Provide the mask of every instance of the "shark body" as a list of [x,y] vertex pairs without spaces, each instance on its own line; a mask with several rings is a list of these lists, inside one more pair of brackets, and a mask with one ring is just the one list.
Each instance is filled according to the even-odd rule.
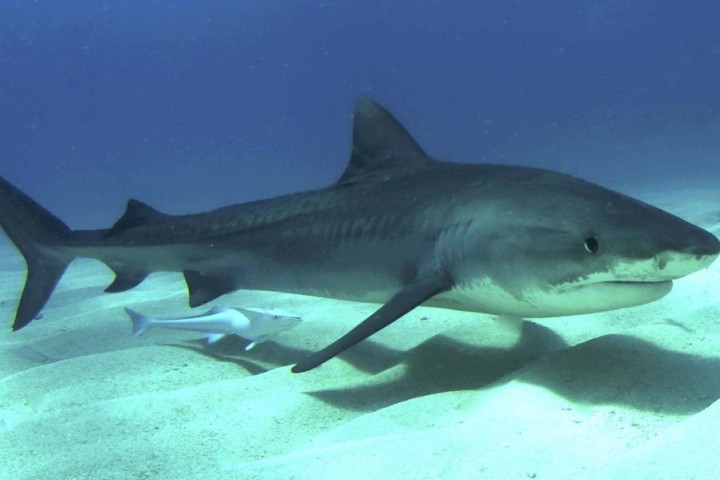
[[149,329],[158,327],[194,331],[200,332],[207,336],[208,343],[213,343],[228,335],[235,334],[251,341],[244,350],[250,350],[258,344],[268,341],[281,332],[291,329],[301,322],[301,318],[293,314],[274,309],[244,308],[231,308],[216,306],[200,315],[162,319],[153,318],[126,307],[125,310],[131,320],[133,327],[133,336],[139,336]]
[[125,214],[109,229],[76,232],[5,180],[0,179],[0,224],[27,260],[28,275],[12,329],[27,325],[44,306],[68,264],[77,256],[103,260],[117,275],[106,291],[119,292],[135,287],[152,271],[183,271],[191,306],[199,306],[235,289],[252,289],[289,292],[383,304],[377,311],[337,341],[295,365],[293,372],[310,370],[386,326],[420,304],[506,316],[537,317],[572,315],[634,306],[659,299],[670,291],[673,280],[709,266],[720,253],[720,243],[714,235],[662,210],[578,178],[548,170],[517,166],[451,163],[431,159],[388,111],[370,100],[360,100],[355,113],[351,161],[338,182],[326,188],[227,207],[202,214],[167,216],[136,200],[130,200]]

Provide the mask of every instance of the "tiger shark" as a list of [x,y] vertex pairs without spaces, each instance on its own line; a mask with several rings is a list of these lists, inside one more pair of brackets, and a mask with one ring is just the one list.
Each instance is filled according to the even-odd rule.
[[266,290],[378,303],[379,309],[329,346],[299,361],[292,370],[299,373],[317,367],[422,304],[460,310],[523,318],[564,316],[630,307],[657,300],[669,293],[675,280],[711,265],[720,252],[720,241],[710,233],[667,212],[617,192],[559,172],[522,166],[451,163],[430,158],[389,111],[373,101],[359,100],[354,117],[352,153],[348,167],[336,182],[326,188],[226,207],[200,214],[166,215],[138,201],[129,200],[125,214],[109,229],[74,230],[4,179],[0,179],[0,225],[25,258],[28,273],[12,327],[15,331],[29,324],[42,310],[68,265],[78,256],[102,260],[116,275],[106,292],[121,292],[137,286],[153,271],[178,271],[184,274],[191,306],[198,306],[238,289]]

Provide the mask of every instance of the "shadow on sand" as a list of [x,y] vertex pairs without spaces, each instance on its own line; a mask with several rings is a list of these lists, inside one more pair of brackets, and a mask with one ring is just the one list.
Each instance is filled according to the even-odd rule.
[[[314,391],[308,394],[340,408],[361,411],[372,411],[421,396],[449,391],[483,389],[498,383],[515,380],[531,383],[548,389],[576,403],[625,405],[641,410],[670,414],[691,414],[702,410],[720,397],[720,358],[710,358],[664,349],[644,340],[624,335],[605,335],[571,347],[548,328],[527,321],[523,323],[520,340],[510,349],[472,346],[441,335],[432,338],[408,351],[397,351],[370,341],[364,341],[339,357],[372,377],[401,364],[405,369],[400,377],[387,381],[378,380],[364,386]],[[218,360],[235,362],[254,374],[265,372],[274,365],[287,365],[295,362],[310,352],[285,347],[269,342],[263,348],[252,351],[252,360],[244,356],[245,340],[229,338],[209,348],[185,346]]]

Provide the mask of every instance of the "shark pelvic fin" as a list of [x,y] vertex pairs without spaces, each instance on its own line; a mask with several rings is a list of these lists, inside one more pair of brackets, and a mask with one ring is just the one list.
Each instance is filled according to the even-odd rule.
[[193,271],[185,271],[183,272],[189,294],[189,305],[194,308],[209,302],[225,294],[237,290],[231,276],[227,274],[220,274],[206,275],[202,273]]
[[369,317],[349,332],[327,347],[298,362],[292,369],[295,374],[311,370],[382,329],[438,293],[448,290],[452,287],[452,281],[445,272],[436,270],[418,278],[392,297],[389,301]]
[[360,99],[357,103],[354,117],[353,134],[353,149],[349,164],[338,183],[353,183],[360,180],[364,177],[381,172],[388,174],[393,171],[430,165],[434,161],[427,155],[397,119],[383,107],[375,102],[368,99]]

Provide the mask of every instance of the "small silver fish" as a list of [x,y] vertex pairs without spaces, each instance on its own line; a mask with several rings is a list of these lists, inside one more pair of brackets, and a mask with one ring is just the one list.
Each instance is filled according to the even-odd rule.
[[299,316],[274,309],[269,310],[256,308],[230,308],[215,306],[205,313],[195,316],[160,319],[152,318],[126,307],[125,310],[133,324],[132,336],[139,336],[150,328],[157,327],[196,331],[204,333],[207,337],[208,343],[213,343],[230,334],[234,334],[252,341],[244,350],[250,350],[257,344],[265,342],[279,333],[290,329],[299,324],[302,320]]

